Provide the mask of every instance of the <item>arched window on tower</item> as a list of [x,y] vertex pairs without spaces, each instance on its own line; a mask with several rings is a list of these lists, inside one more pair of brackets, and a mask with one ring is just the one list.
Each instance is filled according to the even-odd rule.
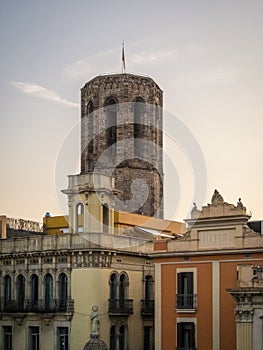
[[[113,145],[117,142],[117,101],[114,97],[110,97],[106,99],[105,104],[105,108],[106,114],[105,118],[106,138],[107,148]],[[111,156],[114,157],[116,156],[116,147],[113,147],[111,152]]]
[[58,291],[59,303],[60,309],[65,310],[66,312],[66,308],[68,296],[68,279],[66,274],[65,273],[61,273],[58,278]]
[[145,104],[143,99],[139,97],[137,97],[134,101],[134,156],[136,157],[140,157],[143,153],[143,149],[141,146],[141,142],[138,141],[138,139],[142,139],[143,138],[144,130],[144,122],[145,108]]
[[45,305],[45,309],[47,312],[51,310],[53,306],[53,279],[52,275],[48,273],[48,274],[45,275],[44,282],[44,291]]
[[94,109],[93,102],[91,101],[88,102],[86,111],[87,115],[88,138],[88,152],[87,159],[88,157],[89,170],[93,170],[94,164],[94,150],[93,131],[93,114],[92,114]]
[[35,274],[33,274],[30,279],[30,303],[33,308],[37,306],[38,302],[39,290],[39,280],[37,275]]
[[8,275],[7,274],[4,278],[4,300],[5,308],[11,302],[12,294],[12,286],[11,277]]
[[76,229],[75,227],[76,233],[83,233],[84,231],[84,204],[82,203],[78,203],[76,206]]
[[18,275],[17,280],[17,297],[18,309],[22,311],[24,309],[25,291],[25,277],[22,275]]
[[86,113],[87,115],[92,113],[94,109],[93,102],[91,101],[89,101],[87,105]]

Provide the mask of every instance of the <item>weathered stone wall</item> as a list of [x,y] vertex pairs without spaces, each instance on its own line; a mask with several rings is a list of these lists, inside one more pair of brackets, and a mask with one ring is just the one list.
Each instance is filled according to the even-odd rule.
[[[115,179],[116,189],[119,193],[118,197],[122,202],[129,201],[132,196],[130,186],[134,180],[141,179],[148,187],[149,195],[145,203],[131,211],[148,215],[163,216],[163,159],[162,148],[163,144],[162,125],[162,91],[151,78],[127,74],[99,76],[87,83],[81,90],[81,148],[82,152],[81,159],[81,172],[86,173],[96,170],[108,175],[113,175]],[[135,100],[141,107],[140,120],[135,122]],[[135,134],[135,123],[140,130]],[[125,210],[123,206],[115,209]],[[130,211],[127,206],[126,210]]]

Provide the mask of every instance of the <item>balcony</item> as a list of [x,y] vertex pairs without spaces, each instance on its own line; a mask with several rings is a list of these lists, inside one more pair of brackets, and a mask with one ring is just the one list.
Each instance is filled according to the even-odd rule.
[[[195,311],[197,308],[197,295],[195,294],[177,294],[176,297],[176,308],[177,310],[188,311]],[[180,350],[181,348],[180,349],[178,348]]]
[[133,314],[133,300],[131,299],[109,299],[109,315],[113,315],[112,316],[116,315],[128,316],[131,314]]
[[51,300],[45,300],[41,299],[35,300],[30,300],[26,299],[22,301],[11,300],[7,303],[1,300],[1,312],[6,313],[69,313],[73,314],[74,310],[74,302],[72,299],[62,300],[55,299]]
[[144,299],[145,300],[141,300],[141,315],[144,316],[154,316],[154,300]]

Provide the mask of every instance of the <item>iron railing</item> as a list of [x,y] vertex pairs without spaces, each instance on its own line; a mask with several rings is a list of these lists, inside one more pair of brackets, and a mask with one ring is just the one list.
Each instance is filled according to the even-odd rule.
[[195,294],[177,294],[176,297],[176,309],[180,309],[187,310],[185,309],[192,310],[196,310],[197,308],[197,295]]
[[114,315],[128,315],[133,313],[133,300],[131,299],[109,299],[109,314]]
[[1,311],[4,313],[74,313],[74,301],[71,299],[63,300],[57,299],[47,300],[43,299],[31,300],[25,299],[19,301],[15,300],[5,301],[1,301]]
[[154,300],[150,299],[145,299],[141,300],[141,315],[148,316],[153,316],[154,314]]

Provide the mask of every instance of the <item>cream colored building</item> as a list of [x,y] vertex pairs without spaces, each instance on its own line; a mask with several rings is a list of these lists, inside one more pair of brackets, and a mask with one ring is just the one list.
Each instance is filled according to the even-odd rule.
[[[147,255],[154,250],[152,240],[118,234],[113,234],[114,216],[111,199],[108,190],[111,185],[108,177],[96,174],[100,189],[96,192],[89,174],[69,178],[69,187],[65,191],[69,198],[69,233],[50,235],[35,233],[26,237],[4,238],[0,241],[1,289],[1,314],[0,325],[2,332],[0,343],[0,349],[31,350],[40,349],[71,350],[83,349],[90,336],[91,330],[90,315],[94,305],[98,306],[100,317],[100,337],[110,349],[139,349],[153,349],[154,285],[154,265]],[[107,204],[107,214],[102,208]],[[1,220],[4,228],[5,220]]]

